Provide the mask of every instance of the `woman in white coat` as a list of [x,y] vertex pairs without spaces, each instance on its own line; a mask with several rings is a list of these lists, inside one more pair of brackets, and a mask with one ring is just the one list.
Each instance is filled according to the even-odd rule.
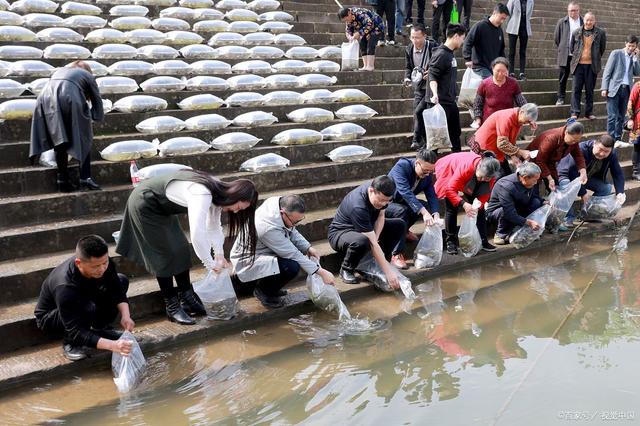
[[515,54],[516,44],[519,38],[520,43],[519,48],[519,65],[520,67],[519,80],[525,80],[526,56],[526,51],[529,37],[532,35],[531,26],[531,21],[534,5],[534,0],[509,0],[507,4],[510,14],[506,29],[509,39],[509,59],[511,76],[515,76]]

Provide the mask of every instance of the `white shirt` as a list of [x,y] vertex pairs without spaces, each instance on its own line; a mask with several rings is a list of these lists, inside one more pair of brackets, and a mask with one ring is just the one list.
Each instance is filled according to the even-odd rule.
[[211,254],[212,247],[215,254],[223,256],[224,235],[221,223],[221,216],[222,208],[212,204],[212,194],[204,185],[188,181],[174,180],[166,188],[166,195],[169,200],[188,209],[188,217],[190,232],[190,239],[196,254],[206,268],[210,270],[216,266]]
[[569,48],[570,50],[571,39],[572,35],[575,31],[581,27],[580,22],[580,18],[574,20],[570,18],[569,19],[570,28],[569,35]]

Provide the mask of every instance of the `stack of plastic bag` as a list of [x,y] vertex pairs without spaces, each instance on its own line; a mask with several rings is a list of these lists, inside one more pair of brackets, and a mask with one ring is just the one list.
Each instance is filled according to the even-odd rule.
[[[366,280],[373,284],[377,288],[385,292],[392,292],[395,290],[390,287],[385,274],[375,260],[370,252],[362,259],[356,268],[356,270],[364,276]],[[415,294],[412,288],[411,281],[401,273],[391,264],[390,266],[398,278],[400,283],[400,289],[406,298],[411,299],[415,299]]]
[[575,200],[581,187],[580,178],[576,178],[566,187],[561,190],[558,188],[549,195],[549,204],[551,205],[551,209],[547,219],[545,227],[552,233],[557,232],[565,217],[569,211]]
[[584,205],[582,211],[582,218],[586,220],[594,220],[609,219],[615,217],[621,208],[624,200],[620,200],[616,194],[611,194],[606,196],[592,196]]
[[449,136],[446,113],[443,107],[439,103],[431,108],[427,109],[423,112],[424,123],[426,132],[426,147],[430,150],[447,149],[452,147],[451,141]]
[[443,252],[443,246],[442,227],[443,221],[439,220],[434,225],[426,226],[423,234],[414,251],[414,266],[418,269],[433,268],[439,265],[441,261]]
[[122,335],[119,340],[127,340],[132,342],[132,349],[128,356],[123,356],[116,352],[112,353],[112,370],[115,376],[113,380],[119,392],[126,393],[133,389],[137,385],[146,366],[146,361],[139,345],[132,333],[125,331]]
[[[458,233],[459,247],[462,254],[466,257],[471,257],[477,254],[482,247],[481,237],[477,228],[476,221],[477,223],[477,216],[471,217],[465,214]],[[477,209],[481,207],[481,202],[476,199],[473,203],[473,207]]]
[[514,247],[520,249],[528,246],[540,237],[544,231],[547,218],[551,210],[551,205],[545,204],[528,215],[526,218],[534,221],[540,225],[540,229],[535,230],[526,224],[517,230],[510,236],[509,241]]
[[204,279],[193,284],[194,290],[201,300],[207,312],[207,319],[218,320],[229,320],[237,315],[238,302],[229,273],[227,269],[223,269],[220,273],[216,274],[210,271]]
[[331,285],[326,285],[318,274],[312,274],[307,277],[306,285],[309,297],[317,307],[327,312],[337,314],[339,319],[350,319],[351,317],[346,307],[342,301],[336,288]]

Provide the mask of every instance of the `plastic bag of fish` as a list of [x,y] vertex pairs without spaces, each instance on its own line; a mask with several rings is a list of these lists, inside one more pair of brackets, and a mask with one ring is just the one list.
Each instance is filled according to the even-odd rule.
[[577,178],[572,181],[563,189],[558,188],[549,195],[549,202],[552,207],[546,222],[546,229],[553,233],[557,232],[559,227],[563,222],[566,215],[572,206],[581,188],[580,178]]
[[103,159],[109,161],[128,161],[143,158],[150,158],[157,155],[157,147],[153,143],[142,140],[128,140],[114,143],[105,148],[100,154]]
[[153,143],[158,147],[160,157],[166,157],[182,155],[188,155],[199,154],[207,151],[212,147],[209,144],[195,137],[182,136],[169,139],[161,143],[156,139]]
[[294,145],[311,144],[321,142],[323,139],[323,135],[317,131],[309,129],[290,129],[279,133],[272,138],[271,143],[279,145]]
[[540,225],[540,229],[536,230],[526,224],[514,232],[509,239],[509,243],[518,249],[526,247],[536,240],[540,238],[545,229],[546,220],[551,210],[551,205],[545,204],[528,215],[526,218],[534,221]]
[[332,111],[320,108],[301,108],[286,114],[287,118],[292,121],[298,123],[317,123],[330,121],[334,119],[334,115]]
[[164,163],[162,164],[158,164],[145,167],[139,170],[136,175],[140,181],[147,180],[155,177],[187,169],[189,170],[193,168],[188,166],[176,163]]
[[259,172],[277,171],[285,169],[290,165],[290,161],[282,156],[272,153],[267,153],[250,159],[242,163],[240,167],[241,171]]
[[365,147],[357,145],[345,145],[336,148],[329,152],[326,156],[332,161],[338,163],[342,163],[358,161],[362,161],[370,157],[373,153],[373,151]]
[[155,116],[142,121],[136,125],[136,128],[139,132],[149,134],[155,134],[181,131],[186,127],[186,123],[184,121],[172,116]]
[[250,134],[242,132],[234,132],[230,133],[227,133],[217,137],[211,142],[212,147],[217,150],[224,151],[237,151],[248,150],[255,146],[258,142],[262,140]]
[[207,314],[207,319],[216,320],[229,320],[237,315],[238,306],[238,302],[229,273],[228,269],[223,269],[218,275],[211,270],[204,279],[193,284],[194,290],[201,300],[205,307]]
[[114,374],[114,382],[117,388],[120,393],[126,393],[130,391],[137,385],[146,366],[146,361],[139,345],[137,341],[131,332],[125,331],[118,340],[126,340],[132,343],[131,352],[126,356],[121,355],[118,351],[112,353],[112,370]]
[[364,135],[367,131],[362,127],[353,123],[342,123],[330,126],[322,130],[321,132],[325,140],[329,140],[346,141],[356,139]]
[[272,113],[260,111],[252,111],[238,116],[232,122],[234,126],[245,127],[253,127],[268,126],[279,121]]
[[[374,285],[375,287],[384,292],[392,292],[396,290],[392,288],[388,282],[386,275],[370,253],[362,259],[356,268],[356,271],[363,275],[366,280]],[[415,299],[415,294],[412,288],[411,281],[401,273],[392,265],[390,265],[392,272],[397,275],[400,285],[400,289],[406,298],[411,299]]]
[[145,95],[132,95],[118,100],[114,104],[114,109],[120,112],[130,113],[133,112],[141,112],[165,110],[169,104],[165,100],[157,97]]
[[616,193],[604,196],[591,196],[584,205],[582,211],[582,218],[586,220],[592,220],[609,219],[615,217],[621,208],[622,205],[617,198]]
[[443,244],[442,227],[441,223],[437,223],[430,226],[426,226],[422,236],[420,239],[414,252],[414,266],[418,269],[433,268],[439,265],[441,261],[443,253]]
[[327,312],[336,314],[339,319],[347,319],[351,318],[347,308],[342,301],[336,288],[331,285],[326,285],[318,274],[311,274],[307,276],[306,285],[309,297],[317,307]]
[[217,130],[222,129],[228,127],[232,122],[219,114],[205,114],[192,117],[186,120],[185,119],[186,128],[190,130]]
[[[460,251],[464,257],[471,257],[476,255],[482,247],[482,242],[480,234],[477,227],[477,216],[471,217],[465,214],[462,221],[458,234],[458,243]],[[475,209],[480,208],[481,202],[476,199],[472,204]]]

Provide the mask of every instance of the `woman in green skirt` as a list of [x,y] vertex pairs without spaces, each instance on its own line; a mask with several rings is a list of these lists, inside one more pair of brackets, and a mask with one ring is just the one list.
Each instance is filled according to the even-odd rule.
[[[245,248],[244,256],[252,259],[255,253],[256,237],[254,217],[258,193],[252,181],[246,179],[224,182],[205,172],[190,170],[182,170],[144,181],[132,191],[126,205],[116,252],[143,267],[157,278],[166,306],[166,310],[169,320],[183,324],[196,324],[191,316],[206,314],[203,304],[193,290],[189,275],[191,264],[191,250],[178,219],[179,214],[187,213],[191,240],[195,253],[207,270],[218,271],[230,263],[225,259],[223,250],[224,236],[221,221],[221,213],[227,211],[229,238],[240,238]],[[177,285],[177,292],[173,285],[174,277]]]

